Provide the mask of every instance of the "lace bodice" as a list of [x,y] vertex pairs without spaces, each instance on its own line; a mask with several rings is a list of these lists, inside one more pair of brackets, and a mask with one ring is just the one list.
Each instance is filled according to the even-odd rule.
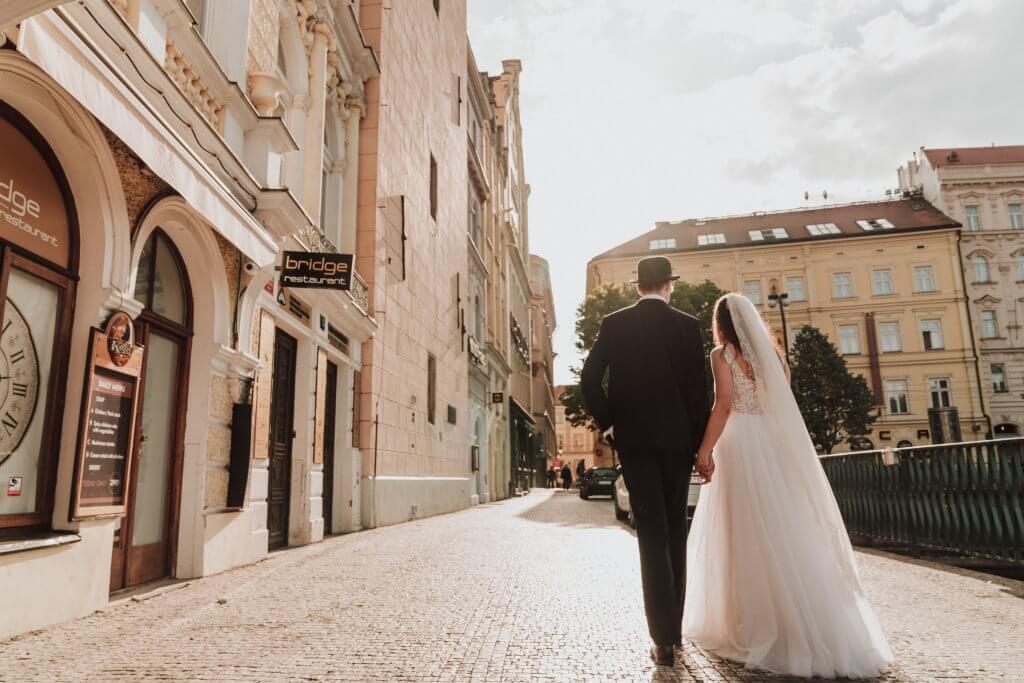
[[748,376],[734,356],[733,350],[729,347],[725,347],[722,352],[730,371],[733,385],[732,406],[733,411],[750,414],[758,414],[762,412],[756,389],[756,382]]

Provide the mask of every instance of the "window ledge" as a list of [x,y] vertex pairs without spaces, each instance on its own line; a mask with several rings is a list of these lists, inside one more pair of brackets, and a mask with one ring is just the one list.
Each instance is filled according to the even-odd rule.
[[51,531],[34,534],[25,538],[9,539],[0,539],[0,555],[10,554],[51,547],[56,547],[76,543],[82,540],[80,534],[64,531]]

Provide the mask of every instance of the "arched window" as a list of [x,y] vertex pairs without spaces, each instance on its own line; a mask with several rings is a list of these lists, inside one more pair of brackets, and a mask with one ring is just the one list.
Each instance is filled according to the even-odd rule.
[[974,273],[974,278],[976,282],[990,282],[989,265],[988,259],[979,254],[972,257],[972,262]]
[[140,257],[134,296],[136,300],[144,304],[146,310],[160,317],[185,327],[190,327],[190,312],[188,283],[177,251],[163,232],[156,230],[149,238],[144,246]]

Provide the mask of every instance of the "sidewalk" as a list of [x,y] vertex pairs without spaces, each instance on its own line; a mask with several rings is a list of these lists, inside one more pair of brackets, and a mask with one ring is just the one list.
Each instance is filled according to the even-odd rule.
[[[328,539],[324,543],[276,553],[262,563],[197,581],[140,602],[128,600],[84,619],[0,643],[0,681],[123,681],[150,680],[265,681],[310,680],[462,681],[677,680],[681,681],[766,680],[764,675],[746,672],[690,647],[675,669],[656,669],[648,659],[635,540],[628,528],[615,521],[608,500],[581,501],[576,494],[544,490],[514,500],[482,505],[454,514]],[[966,682],[1024,679],[1024,584],[873,552],[857,553],[864,581],[896,650],[899,664],[883,681],[953,680]]]

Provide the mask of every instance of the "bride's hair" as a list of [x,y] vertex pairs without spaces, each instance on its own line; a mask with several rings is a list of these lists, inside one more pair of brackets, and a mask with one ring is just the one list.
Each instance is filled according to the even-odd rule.
[[738,351],[740,350],[740,342],[733,321],[726,296],[722,296],[716,302],[713,315],[713,334],[715,343],[720,346],[731,345]]

